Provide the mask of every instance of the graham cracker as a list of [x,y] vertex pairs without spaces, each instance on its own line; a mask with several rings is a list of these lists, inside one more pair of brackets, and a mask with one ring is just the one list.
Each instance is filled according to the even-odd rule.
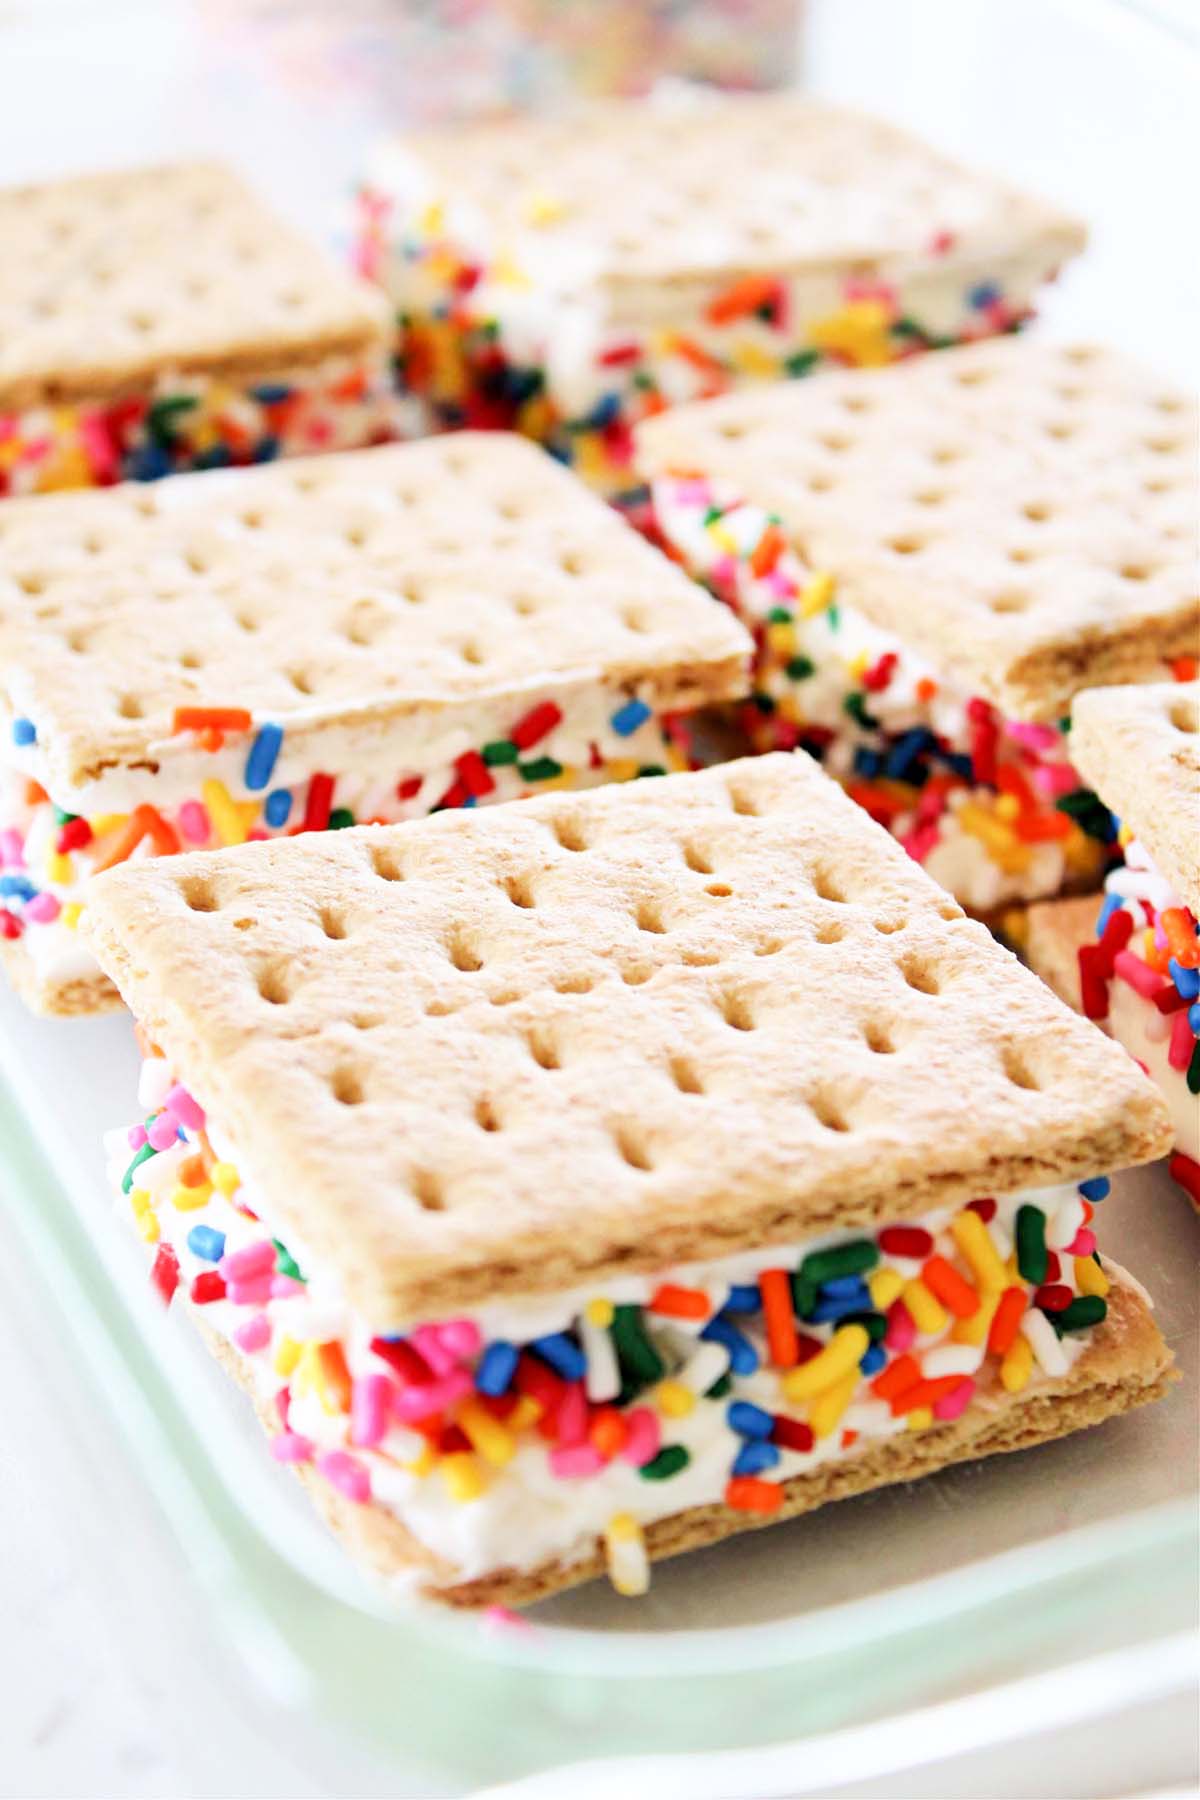
[[388,335],[388,310],[382,298],[277,219],[233,173],[220,165],[196,163],[89,175],[0,192],[0,411],[82,400],[100,402],[143,390],[161,374],[222,376],[237,381],[382,348]]
[[1100,898],[1093,896],[1036,903],[1027,909],[1024,957],[1032,969],[1065,1002],[1077,1011],[1081,1007],[1078,949],[1095,940]]
[[509,1293],[543,1292],[927,1211],[976,1196],[1073,1179],[1164,1154],[1172,1133],[1163,1099],[1121,1051],[1061,1005],[799,752],[469,813],[162,859],[97,878],[84,917],[91,947],[134,1013],[211,1114],[271,1223],[339,1277],[350,1304],[380,1332]]
[[587,279],[609,289],[614,312],[644,318],[652,293],[746,272],[785,273],[844,269],[865,278],[922,261],[994,275],[1009,256],[1032,258],[1050,270],[1083,247],[1087,232],[1075,218],[982,172],[965,168],[897,127],[849,109],[793,93],[710,97],[689,106],[602,102],[556,116],[490,122],[402,139],[391,152],[416,166],[429,193],[469,212],[530,274],[565,284]]
[[0,940],[0,968],[12,988],[31,1011],[42,1017],[73,1018],[118,1009],[122,1003],[116,988],[101,971],[64,979],[43,977],[21,940]]
[[334,726],[388,725],[417,715],[434,724],[476,723],[482,705],[554,686],[560,698],[602,682],[628,686],[657,708],[684,708],[745,693],[751,640],[735,620],[547,454],[513,434],[462,433],[425,441],[109,489],[8,501],[0,519],[0,692],[13,712],[33,717],[49,774],[45,785],[77,784],[113,767],[157,768],[179,706],[240,706],[284,726],[293,749],[311,739],[317,768],[321,736]]
[[1168,660],[1195,653],[1200,626],[1195,567],[1198,408],[1193,398],[1114,351],[1022,336],[995,339],[878,371],[845,371],[743,392],[671,411],[637,428],[637,463],[647,479],[672,470],[698,471],[776,514],[807,564],[835,575],[839,595],[1014,719],[1056,722],[1082,687],[1161,678]]
[[[1147,850],[1159,871],[1194,914],[1200,917],[1200,680],[1182,684],[1160,683],[1134,688],[1097,689],[1078,696],[1072,708],[1071,758],[1083,776]],[[1200,649],[1199,633],[1192,648]]]
[[[646,1549],[654,1562],[709,1545],[734,1534],[798,1516],[830,1502],[889,1485],[912,1481],[959,1462],[1028,1448],[1100,1423],[1163,1396],[1177,1377],[1169,1351],[1139,1290],[1110,1262],[1109,1312],[1065,1377],[1038,1380],[1035,1387],[1009,1396],[998,1385],[954,1422],[886,1438],[857,1454],[785,1480],[783,1507],[768,1518],[713,1502],[649,1523],[645,1528]],[[467,1581],[455,1580],[455,1571],[425,1548],[396,1516],[374,1502],[363,1506],[347,1500],[309,1466],[293,1465],[318,1511],[356,1560],[386,1577],[419,1570],[425,1597],[458,1607],[525,1606],[605,1574],[605,1554],[599,1540],[586,1556],[566,1564],[554,1560],[530,1571],[505,1569]],[[209,1328],[191,1308],[209,1346],[229,1374],[254,1398],[254,1382],[242,1354]],[[267,1432],[278,1431],[278,1416],[255,1399],[256,1409]]]

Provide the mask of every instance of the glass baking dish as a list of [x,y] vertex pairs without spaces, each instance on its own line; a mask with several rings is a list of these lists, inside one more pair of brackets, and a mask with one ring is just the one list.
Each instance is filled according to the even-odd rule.
[[1147,1283],[1184,1378],[1164,1402],[1061,1443],[950,1470],[911,1487],[881,1491],[657,1567],[648,1598],[625,1602],[601,1582],[541,1605],[523,1630],[410,1606],[360,1576],[312,1515],[297,1482],[270,1459],[250,1408],[211,1361],[185,1316],[165,1316],[148,1287],[145,1250],[115,1206],[103,1178],[100,1133],[128,1117],[138,1069],[130,1022],[121,1015],[63,1025],[31,1020],[10,995],[0,999],[0,1181],[17,1226],[46,1278],[47,1294],[181,1543],[215,1610],[256,1684],[294,1719],[352,1731],[427,1767],[439,1780],[470,1785],[596,1754],[731,1748],[791,1740],[889,1715],[931,1698],[981,1688],[1091,1650],[1163,1639],[1194,1624],[1198,1453],[1196,1405],[1198,1221],[1159,1168],[1120,1177],[1103,1211],[1104,1242]]

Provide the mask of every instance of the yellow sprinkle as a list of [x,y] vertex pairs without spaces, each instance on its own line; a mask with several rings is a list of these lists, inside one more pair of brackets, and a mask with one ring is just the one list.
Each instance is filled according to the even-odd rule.
[[240,1188],[240,1179],[236,1167],[229,1162],[219,1161],[214,1164],[211,1170],[212,1185],[227,1198]]
[[439,1461],[438,1455],[427,1441],[417,1457],[401,1465],[409,1472],[419,1477],[423,1477],[432,1471]]
[[298,1395],[306,1395],[314,1391],[318,1385],[319,1366],[317,1356],[317,1345],[313,1342],[308,1342],[300,1346],[294,1361],[291,1378],[292,1391]]
[[665,759],[669,770],[673,772],[688,772],[690,766],[688,757],[676,744],[671,743],[666,746]]
[[952,1222],[951,1231],[959,1250],[971,1269],[979,1285],[985,1289],[1001,1289],[1007,1284],[1004,1265],[995,1248],[986,1225],[976,1212],[964,1210]]
[[1075,1283],[1081,1294],[1102,1296],[1107,1296],[1111,1285],[1103,1269],[1090,1257],[1075,1257],[1074,1262]]
[[246,841],[247,832],[239,809],[229,794],[224,784],[214,778],[208,778],[201,783],[201,795],[222,844],[226,846],[241,844]]
[[558,776],[535,781],[532,785],[539,795],[545,793],[571,788],[575,786],[577,778],[576,771],[570,768],[564,768]]
[[76,929],[83,909],[81,903],[73,901],[63,906],[60,915],[61,922],[69,929]]
[[302,1354],[302,1345],[284,1333],[280,1338],[274,1354],[273,1363],[274,1371],[286,1379],[292,1375]]
[[1014,1247],[1005,1264],[1006,1285],[1021,1281],[1017,1252]]
[[618,1593],[626,1597],[635,1597],[645,1593],[649,1587],[650,1567],[643,1533],[636,1519],[630,1513],[617,1513],[611,1518],[605,1532],[606,1561],[610,1580]]
[[47,876],[52,883],[62,886],[70,885],[74,880],[74,869],[71,857],[67,854],[51,851],[48,855],[46,861]]
[[621,782],[634,779],[637,775],[639,766],[635,760],[630,758],[613,758],[605,765],[609,778],[616,782]]
[[441,1458],[439,1467],[450,1497],[457,1503],[466,1503],[478,1498],[484,1489],[484,1478],[475,1458],[470,1452],[454,1452]]
[[860,680],[862,676],[870,665],[870,660],[866,654],[860,654],[850,659],[846,666],[849,673],[856,682]]
[[160,1231],[158,1219],[154,1212],[148,1210],[138,1217],[136,1223],[139,1234],[145,1242],[155,1242],[159,1239]]
[[979,1307],[971,1317],[957,1320],[951,1332],[951,1340],[956,1343],[977,1346],[985,1341],[996,1309],[999,1302],[1001,1290],[984,1287],[981,1293]]
[[586,1304],[585,1315],[590,1323],[601,1329],[606,1329],[610,1327],[616,1314],[612,1301],[597,1297]]
[[933,1413],[931,1408],[916,1408],[907,1414],[905,1420],[906,1428],[911,1431],[927,1428],[933,1423]]
[[906,1283],[903,1290],[903,1300],[919,1332],[926,1334],[936,1333],[945,1327],[947,1320],[946,1312],[935,1297],[920,1279],[913,1279]]
[[885,1313],[902,1291],[905,1279],[894,1269],[885,1267],[875,1271],[867,1280],[873,1308],[878,1311]]
[[750,341],[746,341],[736,344],[732,351],[732,360],[739,371],[754,377],[769,379],[777,377],[780,372],[780,366],[777,358],[761,346]]
[[1000,1373],[1001,1383],[1007,1392],[1014,1393],[1021,1391],[1029,1380],[1033,1363],[1033,1351],[1027,1340],[1019,1334],[1001,1362]]
[[718,522],[714,522],[708,528],[710,536],[717,546],[729,554],[736,555],[739,549],[738,541],[730,530]]
[[855,1368],[865,1353],[870,1341],[866,1329],[858,1323],[840,1326],[829,1343],[807,1362],[786,1372],[780,1380],[787,1399],[798,1401],[812,1398],[839,1382]]
[[545,191],[535,190],[526,197],[523,207],[523,212],[527,222],[537,227],[541,227],[557,222],[565,215],[567,208],[563,200]]
[[475,1450],[488,1462],[500,1468],[511,1459],[516,1449],[516,1440],[506,1426],[494,1417],[474,1398],[463,1403],[457,1414],[457,1421]]
[[534,1425],[542,1415],[542,1408],[539,1402],[530,1395],[522,1395],[517,1400],[515,1405],[509,1413],[506,1422],[511,1431],[518,1432]]
[[994,808],[997,817],[1006,822],[1010,823],[1018,818],[1020,814],[1020,804],[1015,795],[1009,794],[1001,794],[995,799]]
[[502,253],[495,259],[492,269],[492,279],[499,285],[506,286],[516,289],[528,289],[531,285],[530,278],[510,256]]
[[123,827],[127,820],[127,815],[119,813],[109,813],[95,816],[89,820],[95,838],[102,837]]
[[195,1187],[189,1187],[179,1184],[173,1190],[170,1197],[172,1205],[182,1213],[200,1209],[207,1205],[212,1193],[211,1187],[207,1182]]
[[765,635],[767,646],[771,652],[783,659],[790,659],[795,651],[796,634],[793,624],[781,622],[768,624]]
[[808,1411],[808,1421],[816,1438],[821,1439],[831,1435],[847,1409],[859,1384],[859,1370],[855,1368],[832,1386],[821,1393],[812,1403]]
[[659,1410],[666,1416],[672,1418],[683,1418],[690,1414],[695,1405],[695,1395],[683,1383],[673,1380],[665,1380],[658,1385],[655,1397]]
[[423,235],[437,235],[442,231],[444,224],[444,206],[439,200],[427,204],[422,210],[418,219],[418,232]]
[[833,575],[828,572],[817,572],[811,579],[800,594],[798,610],[800,618],[808,619],[827,609],[834,599],[835,583]]
[[148,1190],[133,1187],[130,1192],[128,1198],[135,1217],[140,1217],[152,1204],[152,1199]]

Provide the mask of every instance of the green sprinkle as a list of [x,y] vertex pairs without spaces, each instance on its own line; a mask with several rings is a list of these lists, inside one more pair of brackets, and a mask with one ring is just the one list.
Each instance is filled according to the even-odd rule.
[[892,322],[890,329],[893,335],[904,338],[911,338],[922,339],[925,334],[923,329],[915,319],[907,315],[903,315]]
[[805,1257],[798,1272],[800,1281],[818,1286],[829,1280],[862,1274],[876,1267],[881,1258],[879,1248],[873,1240],[865,1238],[809,1254]]
[[801,1318],[810,1317],[818,1302],[818,1291],[817,1284],[805,1277],[800,1270],[792,1275],[792,1288],[794,1309]]
[[1197,1039],[1192,1051],[1186,1075],[1186,1082],[1189,1092],[1194,1095],[1200,1094],[1200,1039]]
[[868,730],[877,729],[879,722],[868,710],[864,693],[856,690],[845,697],[842,709],[864,729]]
[[156,1154],[152,1145],[146,1143],[138,1151],[133,1158],[122,1180],[121,1186],[123,1194],[129,1195],[133,1184],[133,1176],[136,1169],[146,1160]]
[[651,1461],[640,1467],[639,1473],[645,1479],[657,1481],[669,1478],[682,1471],[690,1462],[690,1455],[686,1448],[680,1445],[665,1446]]
[[54,815],[56,823],[61,827],[73,821],[78,815],[66,811],[56,806],[54,809]]
[[703,523],[706,527],[717,522],[724,516],[724,512],[722,508],[711,504],[706,510],[704,516]]
[[703,1397],[709,1399],[719,1399],[724,1397],[731,1391],[733,1384],[732,1375],[727,1372],[718,1379],[710,1388],[706,1390]]
[[664,765],[657,764],[640,765],[637,772],[640,777],[649,777],[664,776],[668,773]]
[[784,606],[775,606],[769,609],[766,622],[776,624],[792,624],[794,615]]
[[881,1313],[873,1311],[846,1315],[838,1323],[842,1325],[854,1323],[860,1325],[867,1331],[870,1342],[875,1343],[882,1340],[887,1330],[887,1318]]
[[641,1308],[634,1304],[615,1305],[611,1331],[620,1369],[623,1379],[644,1386],[659,1379],[664,1374],[664,1363],[653,1343],[645,1332]]
[[526,763],[518,763],[518,773],[525,782],[542,782],[557,778],[563,771],[563,766],[553,758],[545,756]]
[[814,348],[796,353],[785,359],[784,366],[787,375],[791,377],[799,377],[807,374],[819,360],[820,352]]
[[169,443],[174,434],[176,422],[181,415],[195,408],[199,402],[196,396],[181,395],[157,401],[149,408],[146,419],[146,427],[151,437],[161,443]]
[[343,829],[353,825],[355,821],[353,812],[349,808],[341,807],[332,810],[329,816],[327,828],[333,830]]
[[1073,1300],[1065,1309],[1048,1315],[1055,1330],[1060,1337],[1066,1333],[1084,1330],[1099,1324],[1107,1315],[1107,1304],[1105,1299],[1098,1295],[1082,1295]]
[[789,678],[794,681],[800,681],[808,678],[815,673],[815,663],[805,655],[798,655],[789,660],[786,666],[786,672]]
[[836,631],[840,628],[841,616],[838,604],[834,602],[825,609],[825,616],[831,631]]
[[1048,1261],[1045,1239],[1045,1215],[1041,1209],[1031,1204],[1024,1204],[1018,1210],[1016,1216],[1016,1241],[1018,1270],[1023,1280],[1039,1286],[1046,1281]]
[[1056,802],[1056,809],[1074,820],[1084,834],[1102,843],[1112,842],[1116,833],[1111,813],[1095,793],[1086,788],[1080,788],[1060,797]]
[[760,690],[753,693],[751,697],[752,704],[759,713],[765,716],[772,716],[777,709],[777,703],[771,695]]
[[299,1267],[286,1248],[280,1240],[272,1239],[277,1255],[277,1271],[292,1279],[303,1282],[307,1279],[302,1274]]
[[510,740],[499,740],[484,745],[480,753],[484,762],[488,766],[510,765],[517,762],[519,757],[518,747]]

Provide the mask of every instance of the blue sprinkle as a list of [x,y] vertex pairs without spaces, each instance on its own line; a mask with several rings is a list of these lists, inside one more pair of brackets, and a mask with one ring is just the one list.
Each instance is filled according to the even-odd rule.
[[232,453],[229,447],[223,444],[216,444],[207,449],[196,453],[192,460],[193,467],[200,470],[228,467],[232,461]]
[[916,727],[902,734],[888,752],[884,764],[884,772],[889,779],[900,780],[905,779],[913,764],[932,742],[932,734],[922,727]]
[[764,1409],[750,1402],[739,1400],[731,1403],[727,1409],[726,1416],[730,1428],[741,1436],[760,1439],[769,1439],[774,1428],[774,1417]]
[[855,773],[868,780],[873,780],[878,776],[883,765],[883,758],[880,752],[863,746],[859,746],[854,750],[853,765]]
[[25,901],[32,899],[39,891],[35,883],[26,876],[15,874],[0,875],[0,896],[13,897]]
[[996,303],[1001,297],[1002,290],[999,285],[993,282],[984,282],[977,285],[968,290],[967,298],[969,303],[974,309],[981,310]]
[[289,398],[292,390],[288,385],[279,383],[261,383],[252,387],[250,391],[254,399],[265,405],[279,403]]
[[252,461],[256,463],[269,462],[278,457],[280,449],[280,438],[269,434],[256,441],[251,454]]
[[615,393],[610,393],[602,398],[582,422],[585,429],[602,430],[616,420],[619,415],[621,407],[621,397]]
[[286,824],[291,812],[293,799],[290,789],[277,789],[267,796],[264,809],[266,821],[272,828],[280,828]]
[[169,453],[163,446],[156,444],[147,444],[132,454],[127,460],[122,472],[133,479],[146,481],[158,479],[170,473],[172,465]]
[[1200,969],[1186,969],[1174,958],[1170,958],[1168,964],[1169,973],[1179,994],[1186,999],[1193,1000],[1200,998]]
[[864,1303],[863,1295],[858,1294],[832,1297],[821,1299],[813,1310],[804,1314],[805,1319],[815,1323],[823,1323],[835,1321],[851,1314],[870,1310],[870,1300],[868,1294]]
[[1106,1177],[1095,1177],[1078,1184],[1078,1192],[1091,1203],[1098,1203],[1102,1201],[1109,1195],[1111,1188],[1110,1180]]
[[1096,937],[1102,937],[1109,921],[1112,917],[1121,907],[1123,903],[1122,898],[1119,894],[1107,894],[1105,898],[1097,918],[1096,927]]
[[266,787],[274,769],[283,740],[283,728],[277,724],[267,723],[260,727],[248,753],[244,773],[244,781],[247,789],[255,793]]
[[510,1342],[497,1339],[488,1344],[475,1370],[475,1384],[478,1392],[491,1396],[498,1396],[506,1392],[510,1384],[518,1362],[518,1352]]
[[732,1466],[732,1475],[737,1476],[756,1475],[767,1469],[776,1466],[780,1459],[780,1450],[775,1444],[756,1440],[743,1445],[736,1457]]
[[840,1277],[829,1278],[820,1284],[820,1294],[830,1298],[848,1295],[864,1296],[870,1308],[870,1297],[860,1275],[849,1275]]
[[733,1284],[730,1289],[722,1311],[740,1314],[754,1313],[761,1309],[761,1296],[759,1288],[753,1284]]
[[633,698],[611,715],[610,722],[613,729],[619,736],[626,737],[633,734],[651,715],[651,708],[643,701],[637,698]]
[[558,1332],[533,1340],[531,1348],[565,1380],[570,1381],[582,1379],[586,1372],[587,1365],[586,1358],[576,1342],[566,1333]]
[[954,752],[943,753],[941,760],[955,773],[967,781],[972,781],[974,776],[974,767],[972,759],[969,754]]
[[225,1249],[225,1234],[209,1225],[197,1224],[190,1229],[187,1238],[187,1244],[192,1253],[203,1260],[215,1263],[220,1261]]
[[860,1360],[859,1367],[860,1371],[863,1375],[870,1376],[875,1374],[883,1368],[887,1360],[887,1353],[882,1344],[871,1344]]
[[716,1317],[708,1322],[699,1335],[702,1339],[722,1345],[729,1353],[731,1369],[735,1375],[744,1376],[754,1373],[759,1367],[759,1355],[750,1340],[724,1317]]
[[1187,1015],[1189,1027],[1194,1035],[1200,1036],[1200,1001],[1189,1006]]
[[12,740],[17,747],[26,747],[34,745],[37,740],[36,728],[32,720],[26,717],[16,717],[12,723]]

